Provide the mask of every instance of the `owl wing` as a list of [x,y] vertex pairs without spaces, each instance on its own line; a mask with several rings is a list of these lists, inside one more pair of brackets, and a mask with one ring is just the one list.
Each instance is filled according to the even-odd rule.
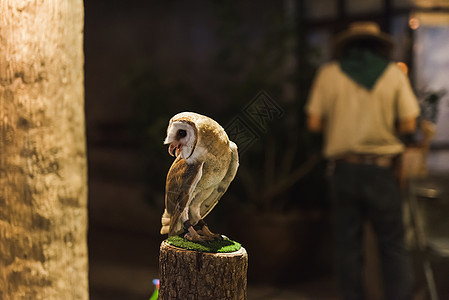
[[180,218],[181,214],[192,198],[193,191],[194,191],[198,182],[201,179],[203,163],[191,164],[187,164],[185,160],[178,157],[172,165],[168,173],[166,183],[165,206],[170,219],[169,224],[169,235],[175,235],[181,229]]
[[226,191],[234,178],[236,174],[239,165],[239,161],[237,148],[236,144],[231,141],[230,142],[231,156],[231,160],[226,174],[222,181],[217,185],[209,197],[203,201],[201,205],[200,212],[201,217],[205,218],[215,206]]

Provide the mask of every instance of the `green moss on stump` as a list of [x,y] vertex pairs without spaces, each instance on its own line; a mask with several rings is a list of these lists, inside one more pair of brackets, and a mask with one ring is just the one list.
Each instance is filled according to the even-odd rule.
[[198,243],[200,242],[193,242],[179,236],[172,236],[165,241],[170,245],[184,249],[203,252],[214,253],[228,253],[237,251],[241,249],[241,244],[226,238],[222,240],[213,241]]

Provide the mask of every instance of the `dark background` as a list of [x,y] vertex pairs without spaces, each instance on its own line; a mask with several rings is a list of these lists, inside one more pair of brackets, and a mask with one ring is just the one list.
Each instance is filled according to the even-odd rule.
[[[220,203],[207,219],[212,229],[239,241],[249,251],[250,263],[249,276],[250,296],[267,290],[267,286],[295,287],[310,291],[312,299],[321,295],[325,299],[335,297],[332,281],[332,244],[324,175],[325,163],[318,158],[320,141],[305,130],[303,108],[314,73],[319,64],[329,59],[329,41],[333,34],[343,28],[352,20],[376,20],[384,30],[395,34],[403,41],[394,58],[407,62],[413,71],[412,36],[407,24],[411,7],[396,8],[391,1],[367,1],[380,4],[357,11],[351,1],[209,1],[203,0],[181,1],[152,1],[94,0],[85,2],[85,70],[86,114],[89,172],[89,239],[90,287],[92,299],[147,299],[153,291],[152,279],[158,277],[158,249],[163,237],[159,235],[161,215],[163,211],[165,176],[173,160],[163,143],[169,118],[180,111],[195,111],[213,118],[226,128],[230,128],[237,117],[243,118],[253,135],[251,142],[240,154],[240,168],[237,176]],[[280,114],[271,116],[263,129],[251,122],[243,110],[253,103],[262,90],[280,109]],[[242,150],[249,137],[237,143]]]

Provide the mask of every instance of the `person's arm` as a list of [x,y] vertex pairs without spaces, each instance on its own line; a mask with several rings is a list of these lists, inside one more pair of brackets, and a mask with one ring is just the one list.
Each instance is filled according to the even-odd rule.
[[309,113],[307,117],[307,126],[308,130],[314,133],[321,133],[323,129],[323,122],[321,117],[320,116]]
[[327,67],[323,66],[318,70],[313,82],[305,109],[306,115],[306,124],[307,128],[310,132],[319,134],[323,132],[323,116],[325,115],[327,99],[328,99],[327,90],[328,92],[327,75],[329,72]]
[[400,139],[405,146],[408,147],[416,145],[415,136],[414,134],[416,129],[416,118],[408,118],[398,121],[397,130]]
[[407,118],[399,121],[398,128],[398,133],[401,135],[413,134],[416,129],[416,118],[412,117],[414,118]]
[[417,99],[412,89],[409,81],[407,77],[399,70],[397,70],[399,81],[399,86],[397,96],[397,105],[398,119],[397,130],[399,135],[408,135],[413,134],[416,129],[416,118],[419,116],[420,110]]

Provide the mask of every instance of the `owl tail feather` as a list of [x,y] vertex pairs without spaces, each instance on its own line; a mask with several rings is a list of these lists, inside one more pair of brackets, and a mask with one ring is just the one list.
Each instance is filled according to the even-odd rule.
[[179,209],[175,209],[174,213],[170,216],[169,223],[169,228],[168,235],[171,236],[177,235],[182,233],[183,230],[181,222],[180,223],[181,217],[181,212]]
[[162,235],[165,234],[169,233],[169,228],[171,220],[171,217],[169,213],[168,213],[166,209],[163,214],[161,219],[162,227],[160,232]]
[[167,210],[165,210],[162,216],[161,221],[162,227],[160,232],[163,236],[163,234],[167,234],[170,236],[181,234],[183,230],[182,225],[180,221],[180,212],[176,212],[178,211],[177,209],[173,215],[172,215],[167,212]]

